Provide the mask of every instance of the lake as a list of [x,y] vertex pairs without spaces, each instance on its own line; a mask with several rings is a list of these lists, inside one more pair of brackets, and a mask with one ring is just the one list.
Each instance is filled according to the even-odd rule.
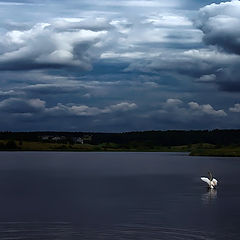
[[[105,153],[61,152],[0,152],[0,240],[19,239],[65,240],[80,239],[169,239],[179,239],[240,240],[240,158],[198,157],[191,157],[184,153],[115,153],[109,152]],[[208,169],[212,171],[214,176],[220,181],[217,190],[209,191],[204,183],[200,181],[200,176],[207,176]]]

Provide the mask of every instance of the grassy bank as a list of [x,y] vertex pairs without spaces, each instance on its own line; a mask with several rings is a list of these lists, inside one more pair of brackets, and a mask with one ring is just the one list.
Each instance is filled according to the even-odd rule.
[[96,145],[88,144],[78,144],[62,143],[26,141],[0,140],[0,150],[3,151],[80,151],[114,151],[145,152],[190,152],[190,156],[223,156],[240,157],[240,146],[215,146],[217,145],[203,143],[199,144],[194,144],[178,146],[159,146],[143,145],[137,144],[123,145],[112,143],[104,143]]
[[113,143],[104,143],[96,145],[88,144],[78,144],[62,143],[40,142],[24,141],[0,140],[0,150],[3,151],[145,151],[168,152],[188,152],[190,149],[186,146],[168,146],[170,147],[164,146],[155,146],[135,145],[121,145]]
[[190,154],[192,156],[213,156],[230,157],[240,157],[240,146],[224,146],[220,147],[214,146],[211,148],[200,148],[192,150]]

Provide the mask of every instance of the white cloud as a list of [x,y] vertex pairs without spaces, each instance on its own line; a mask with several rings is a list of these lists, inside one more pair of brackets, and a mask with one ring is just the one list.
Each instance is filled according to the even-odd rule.
[[29,113],[32,117],[32,114],[36,114],[39,116],[46,116],[44,117],[51,116],[96,116],[102,114],[108,114],[120,112],[124,112],[131,111],[137,108],[137,104],[130,102],[122,102],[104,107],[103,108],[78,104],[66,104],[58,103],[57,105],[50,107],[47,106],[45,101],[38,98],[32,98],[28,99],[24,98],[15,98],[11,97],[4,100],[0,101],[0,112],[4,113],[19,114],[25,114]]
[[189,102],[186,107],[185,103],[182,100],[178,99],[167,99],[167,101],[163,104],[163,108],[164,112],[176,112],[180,117],[181,118],[183,114],[191,116],[200,115],[211,115],[217,117],[223,117],[228,115],[223,111],[225,110],[216,110],[209,104],[205,104],[201,105],[196,102]]
[[84,16],[80,17],[72,17],[54,18],[45,22],[39,23],[27,30],[15,30],[6,32],[0,42],[0,69],[8,70],[17,69],[59,68],[64,67],[73,67],[85,70],[91,70],[91,64],[93,60],[99,59],[114,59],[120,61],[127,61],[132,62],[136,59],[140,61],[142,60],[157,61],[161,58],[171,58],[172,62],[179,51],[175,49],[173,56],[169,56],[173,53],[172,49],[165,48],[165,45],[181,45],[186,47],[181,49],[189,48],[189,44],[200,44],[202,40],[202,32],[194,27],[190,19],[186,16],[184,12],[170,10],[166,12],[160,9],[155,10],[156,6],[167,6],[179,4],[179,1],[173,1],[169,2],[163,1],[146,0],[140,1],[129,0],[127,1],[95,1],[102,6],[103,2],[119,6],[136,6],[153,7],[154,11],[140,13],[134,13],[134,16],[127,13],[110,16],[106,16],[99,14],[97,18]]
[[46,102],[39,99],[27,99],[13,98],[9,98],[0,102],[0,110],[1,112],[14,113],[12,114],[21,113],[32,113],[43,112],[45,108],[45,107]]
[[0,96],[12,96],[16,94],[17,93],[13,90],[9,90],[5,91],[0,90]]
[[226,51],[233,53],[240,54],[240,43],[239,39],[240,35],[240,27],[239,29],[240,21],[240,1],[235,0],[228,2],[223,2],[219,4],[212,4],[204,7],[200,9],[198,18],[197,22],[197,26],[203,31],[204,35],[204,39],[207,44],[215,45]]
[[124,102],[119,103],[114,105],[112,105],[105,109],[105,111],[109,112],[118,111],[123,111],[123,112],[135,109],[137,108],[137,105],[134,103]]
[[174,14],[164,13],[160,13],[162,14],[153,15],[146,18],[143,22],[144,23],[150,23],[155,26],[158,27],[166,27],[164,28],[179,27],[192,28],[193,24],[186,16],[183,16]]
[[[52,23],[41,23],[34,25],[30,30],[15,30],[7,32],[0,41],[0,48],[2,53],[0,56],[0,62],[2,66],[0,68],[5,69],[23,68],[51,68],[71,66],[77,67],[81,69],[91,69],[91,62],[92,58],[97,57],[97,51],[92,51],[96,44],[106,37],[107,31],[102,29],[94,31],[87,29],[83,29],[82,23],[80,21],[80,26],[75,25],[71,26],[66,25],[62,31],[59,30],[59,22],[57,26]],[[89,22],[89,28],[92,26]],[[67,21],[63,20],[63,24]]]
[[212,82],[216,80],[216,75],[214,74],[211,74],[207,75],[202,75],[199,79],[200,82]]
[[124,112],[133,110],[137,108],[137,105],[134,103],[126,102],[122,102],[102,108],[96,107],[92,107],[85,105],[70,105],[58,103],[56,106],[51,107],[47,107],[45,101],[38,99],[29,99],[13,98],[9,98],[0,102],[0,112],[17,113],[40,113],[46,115],[58,115],[89,116],[93,116],[101,114],[107,114],[117,112]]
[[157,43],[168,44],[183,44],[181,45],[193,44],[193,43],[197,44],[201,43],[202,39],[202,32],[197,29],[191,28],[190,29],[188,25],[186,28],[181,27],[180,30],[178,25],[167,27],[162,27],[156,26],[152,23],[147,23],[149,24],[143,24],[139,26],[136,26],[136,28],[132,28],[127,37],[127,39],[130,43],[131,44]]
[[90,2],[92,3],[90,4],[98,5],[109,6],[113,6],[120,7],[118,6],[125,7],[142,7],[146,8],[165,7],[174,7],[179,6],[179,1],[173,0],[170,2],[171,1],[159,0],[137,0],[139,1],[133,0],[123,0],[119,1],[105,0],[100,1],[94,0]]
[[92,107],[91,107],[84,105],[76,105],[68,106],[60,103],[56,106],[51,108],[46,108],[46,113],[52,115],[64,115],[83,116],[94,116],[102,114],[107,114],[117,112],[123,112],[133,110],[138,107],[135,103],[123,102],[122,102],[117,104],[108,106],[104,108]]
[[166,104],[169,105],[175,106],[179,105],[183,103],[180,99],[167,99]]
[[170,125],[172,129],[199,129],[204,126],[208,128],[212,127],[215,128],[219,126],[227,116],[227,115],[223,109],[217,110],[213,108],[210,104],[200,104],[196,102],[189,102],[183,101],[177,98],[173,99],[168,99],[164,102],[160,104],[156,109],[144,114],[143,117],[148,119],[154,123],[156,122],[159,123],[159,126],[165,126],[168,130]]
[[189,102],[188,104],[191,110],[193,110],[193,113],[196,114],[205,114],[219,117],[223,117],[227,116],[227,115],[224,110],[216,110],[209,104],[199,105],[198,103],[194,102]]
[[182,101],[182,100],[176,98],[174,99],[167,99],[165,103],[162,104],[162,108],[160,109],[160,113],[169,114],[175,114],[176,118],[180,120],[180,121],[184,120],[185,117],[187,121],[191,118],[193,118],[201,116],[206,116],[223,117],[227,116],[227,115],[224,110],[216,110],[209,104],[204,104],[202,105],[196,102],[190,102],[187,104]]
[[[236,65],[240,64],[240,57],[235,54],[230,54],[219,52],[215,49],[201,48],[203,49],[179,50],[166,50],[157,56],[148,61],[139,61],[131,62],[125,71],[130,71],[153,72],[164,72],[168,74],[176,73],[191,77],[194,79],[198,78],[198,81],[201,82],[214,81],[215,75],[217,79],[222,72],[224,72],[231,67],[238,69]],[[223,81],[216,81],[217,84],[221,84]]]
[[19,6],[30,5],[31,6],[32,5],[37,6],[41,6],[41,4],[34,3],[22,2],[5,2],[7,1],[3,2],[5,1],[0,1],[0,7],[1,5],[4,6]]
[[95,18],[57,18],[53,20],[52,20],[51,24],[53,25],[55,29],[62,31],[67,31],[72,30],[83,29],[95,31],[99,31],[109,29],[112,27],[107,19],[103,17],[97,17]]
[[105,52],[101,54],[100,58],[103,59],[125,59],[129,61],[132,61],[132,59],[149,59],[160,55],[159,54],[159,53],[140,52],[127,52],[121,53],[109,52]]
[[215,65],[220,64],[230,64],[240,60],[239,56],[232,54],[230,55],[226,53],[220,52],[215,49],[201,48],[203,49],[193,49],[185,51],[182,53],[182,57],[192,58],[192,59],[204,62],[205,61],[206,61],[212,65],[215,64]]
[[233,105],[235,106],[228,109],[231,110],[229,111],[239,113],[240,111],[240,104],[238,103]]

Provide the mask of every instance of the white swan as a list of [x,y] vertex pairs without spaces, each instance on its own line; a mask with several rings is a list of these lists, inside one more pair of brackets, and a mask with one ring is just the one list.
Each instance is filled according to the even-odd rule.
[[218,181],[214,178],[213,177],[211,173],[212,172],[208,172],[209,176],[209,180],[207,177],[201,177],[201,180],[207,183],[209,187],[209,188],[213,189],[216,188],[216,187],[218,183]]

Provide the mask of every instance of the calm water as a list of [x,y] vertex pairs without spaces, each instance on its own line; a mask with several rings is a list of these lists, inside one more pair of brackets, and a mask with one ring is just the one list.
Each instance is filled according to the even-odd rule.
[[[34,152],[0,152],[0,239],[32,240],[37,239],[51,240],[92,239],[179,239],[240,240],[240,158],[226,158],[192,157],[179,153],[78,153]],[[205,175],[210,168],[220,183],[216,191],[208,192],[207,188],[200,180],[200,176]]]

